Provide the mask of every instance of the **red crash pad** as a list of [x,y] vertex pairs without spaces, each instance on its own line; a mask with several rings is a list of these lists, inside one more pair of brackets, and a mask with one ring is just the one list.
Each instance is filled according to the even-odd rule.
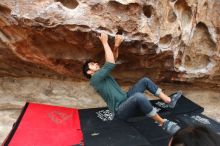
[[63,107],[47,105],[32,103],[27,103],[20,117],[14,126],[15,126],[14,130],[10,132],[10,133],[3,145],[16,146],[32,146],[30,145],[39,146],[49,146],[53,145],[68,146],[80,145],[80,146],[84,145],[83,142],[83,135],[81,130],[79,117],[77,109]]

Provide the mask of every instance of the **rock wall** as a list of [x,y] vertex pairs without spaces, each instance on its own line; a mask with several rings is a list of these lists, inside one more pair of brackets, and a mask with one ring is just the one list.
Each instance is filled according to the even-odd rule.
[[123,34],[125,39],[120,48],[119,54],[119,58],[117,67],[113,73],[118,80],[125,83],[133,82],[142,76],[147,76],[158,82],[167,83],[185,83],[194,85],[204,87],[204,83],[210,88],[220,88],[220,0],[156,0],[0,0],[0,76],[27,77],[36,77],[65,79],[84,80],[81,71],[81,66],[86,60],[91,59],[103,63],[104,59],[104,54],[102,46],[97,36],[101,32],[105,32],[109,34],[110,38],[109,42],[112,46],[114,42],[114,35],[119,32]]

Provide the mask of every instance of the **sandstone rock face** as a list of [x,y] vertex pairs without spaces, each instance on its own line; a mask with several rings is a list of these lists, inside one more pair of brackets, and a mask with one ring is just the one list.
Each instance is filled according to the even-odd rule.
[[114,39],[114,35],[118,32],[123,33],[125,39],[120,48],[118,64],[117,69],[113,72],[116,78],[123,82],[133,82],[142,76],[147,76],[158,82],[175,82],[192,83],[196,85],[204,86],[204,83],[210,87],[220,88],[220,0],[161,0],[157,1],[151,0],[0,0],[0,76],[58,78],[80,80],[84,79],[81,72],[81,66],[86,60],[91,59],[103,63],[104,59],[104,54],[102,46],[97,36],[101,32],[106,32],[111,36],[109,42],[113,47]]

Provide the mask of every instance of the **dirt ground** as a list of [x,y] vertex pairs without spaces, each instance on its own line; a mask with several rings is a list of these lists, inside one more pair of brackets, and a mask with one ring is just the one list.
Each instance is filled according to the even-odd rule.
[[[106,106],[102,99],[100,97],[90,86],[88,82],[77,82],[54,80],[50,79],[30,78],[0,78],[0,134],[0,143],[2,143],[11,129],[13,124],[16,120],[20,113],[21,109],[27,101],[30,102],[41,103],[55,105],[70,107],[79,108],[86,108],[101,107]],[[164,90],[166,94],[170,94],[175,91],[181,89],[186,97],[197,103],[205,108],[204,114],[220,122],[220,91],[216,90],[207,90],[196,88],[187,87],[182,85],[177,85],[173,86],[169,85],[164,85],[159,87],[166,90]],[[150,100],[156,98],[146,92],[146,94],[150,97]],[[122,87],[127,91],[128,87]]]

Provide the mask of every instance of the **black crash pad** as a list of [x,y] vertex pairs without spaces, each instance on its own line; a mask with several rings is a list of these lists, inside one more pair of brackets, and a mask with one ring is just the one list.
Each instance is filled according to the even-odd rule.
[[[151,119],[144,116],[141,112],[134,117],[126,121],[123,121],[117,118],[111,119],[111,114],[106,107],[102,108],[84,109],[79,111],[80,120],[84,138],[85,146],[101,146],[105,145],[112,146],[120,146],[124,145],[129,146],[167,146],[171,135],[168,134]],[[200,114],[204,111],[203,107],[202,107],[183,96],[182,96],[174,109],[167,108],[162,102],[161,100],[152,100],[151,103],[159,110],[159,114],[164,118],[175,121],[183,127],[190,125],[194,125],[196,124],[193,120],[188,118],[196,115],[203,116],[205,115]],[[220,124],[212,120],[212,124],[220,128]],[[184,115],[188,115],[188,117],[184,117]]]

